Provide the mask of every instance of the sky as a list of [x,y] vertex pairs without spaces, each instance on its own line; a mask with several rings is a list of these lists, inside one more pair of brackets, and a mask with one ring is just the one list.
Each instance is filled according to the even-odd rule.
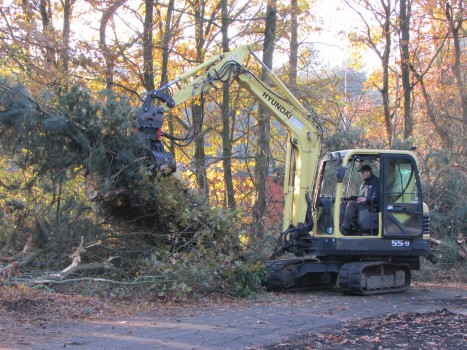
[[[351,30],[351,29],[360,25],[361,21],[360,17],[341,0],[318,0],[315,6],[315,12],[321,22],[322,31],[318,33],[310,33],[308,40],[314,43],[315,48],[320,51],[320,57],[324,62],[330,66],[340,66],[351,57],[350,43],[342,32]],[[370,70],[380,63],[374,53],[369,51],[364,54],[365,63],[365,68]]]

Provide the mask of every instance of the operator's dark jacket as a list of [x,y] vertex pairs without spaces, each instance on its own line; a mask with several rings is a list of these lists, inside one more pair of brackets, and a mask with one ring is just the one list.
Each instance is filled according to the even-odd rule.
[[366,199],[366,203],[370,206],[378,206],[379,198],[379,180],[373,173],[368,179],[364,180],[360,188],[360,197],[365,197]]

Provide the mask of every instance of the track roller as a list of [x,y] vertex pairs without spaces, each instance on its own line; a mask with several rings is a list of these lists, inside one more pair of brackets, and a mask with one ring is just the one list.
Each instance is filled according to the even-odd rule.
[[295,291],[303,291],[319,289],[331,289],[336,285],[338,274],[332,271],[323,271],[324,265],[316,260],[304,259],[289,259],[287,260],[277,260],[266,263],[266,267],[269,272],[269,277],[265,284],[267,290],[274,291],[284,291],[288,292]]
[[341,269],[339,275],[339,287],[344,293],[358,295],[369,295],[404,292],[410,288],[411,278],[411,270],[408,264],[398,264],[381,261],[375,261],[371,262],[355,262],[344,264]]

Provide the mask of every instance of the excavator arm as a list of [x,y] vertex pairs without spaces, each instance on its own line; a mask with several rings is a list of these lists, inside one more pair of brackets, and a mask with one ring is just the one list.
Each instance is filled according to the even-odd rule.
[[[144,102],[138,119],[140,131],[146,136],[151,143],[156,168],[167,167],[172,170],[176,167],[173,158],[169,153],[164,151],[161,141],[164,113],[173,108],[197,96],[205,93],[214,88],[220,87],[222,83],[234,79],[254,97],[288,131],[288,139],[285,163],[284,194],[284,208],[283,231],[296,227],[301,228],[301,234],[308,233],[311,229],[310,200],[312,193],[320,155],[322,136],[322,130],[314,115],[308,111],[286,87],[273,71],[266,67],[252,50],[251,45],[245,45],[229,52],[218,55],[185,73],[154,91],[149,92]],[[249,57],[253,57],[267,72],[266,82],[261,80],[246,67],[245,62]],[[158,106],[154,106],[154,100],[159,101]],[[274,90],[267,84],[273,84]],[[172,90],[176,86],[178,90]]]

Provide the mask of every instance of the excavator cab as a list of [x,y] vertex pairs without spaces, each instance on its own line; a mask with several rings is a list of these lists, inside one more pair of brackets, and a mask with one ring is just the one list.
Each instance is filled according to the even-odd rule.
[[[331,157],[327,160],[323,160],[320,175],[321,182],[316,206],[318,229],[318,234],[334,234],[343,223],[346,208],[350,202],[355,201],[360,195],[362,180],[359,170],[362,166],[370,166],[373,174],[378,179],[380,179],[380,159],[379,155],[359,155],[355,154],[349,161],[345,168],[341,166],[342,160],[338,161]],[[349,229],[345,232],[341,232],[343,236],[352,235],[378,235],[379,231],[379,198],[375,198],[370,204],[364,203],[359,204],[352,221]],[[338,212],[336,219],[338,226],[334,222],[334,210],[337,202]]]
[[[299,227],[290,228],[281,235],[279,243],[283,250],[294,253],[300,259],[290,260],[274,260],[267,265],[271,273],[268,283],[271,289],[286,290],[321,288],[332,288],[338,279],[340,290],[347,294],[368,295],[401,292],[410,288],[411,270],[420,270],[420,257],[428,255],[430,247],[429,217],[426,205],[422,202],[420,181],[415,154],[409,151],[371,150],[356,149],[328,153],[321,161],[316,183],[312,207],[312,221],[305,226],[314,228],[307,237]],[[350,229],[344,233],[341,228],[343,213],[348,201],[355,200],[360,194],[361,177],[358,170],[366,165],[371,167],[373,173],[378,179],[378,196],[371,201],[371,205],[359,205]]]
[[[332,152],[325,156],[321,163],[315,196],[314,207],[317,235],[356,236],[397,237],[397,238],[420,237],[426,229],[423,224],[424,220],[424,206],[420,195],[421,188],[417,164],[412,152],[372,150],[353,150],[347,151]],[[358,170],[364,165],[370,166],[373,174],[379,179],[378,197],[369,204],[359,204],[358,209],[353,219],[350,230],[341,233],[340,228],[343,222],[346,207],[349,201],[355,200],[360,194],[360,187],[363,181]]]

